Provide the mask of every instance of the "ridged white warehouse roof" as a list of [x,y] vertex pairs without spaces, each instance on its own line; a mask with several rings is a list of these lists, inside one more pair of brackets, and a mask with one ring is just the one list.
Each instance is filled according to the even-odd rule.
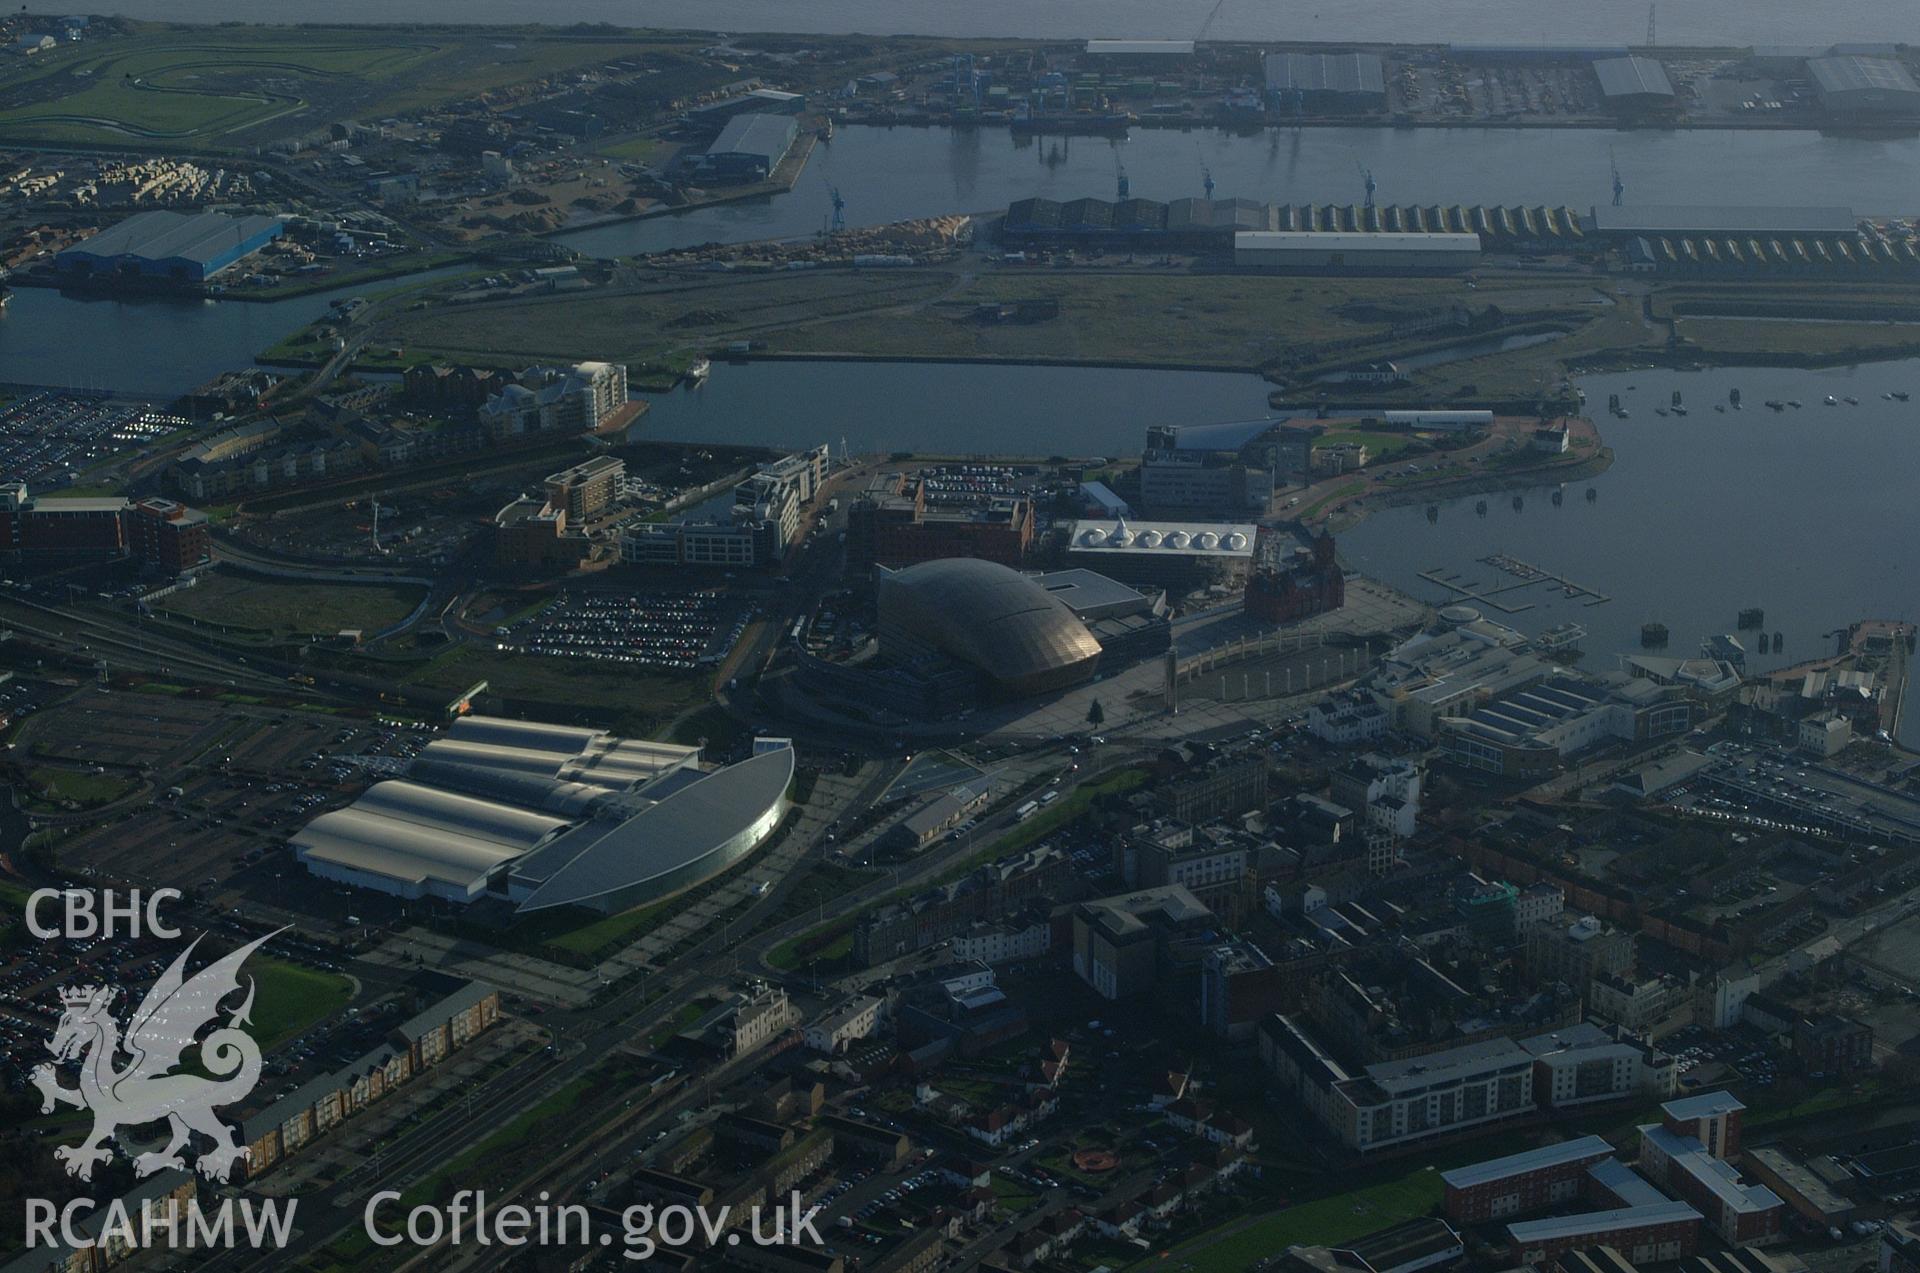
[[429,880],[470,890],[501,864],[519,857],[567,827],[564,821],[499,803],[430,788],[402,779],[377,783],[349,807],[319,816],[290,840],[298,857],[409,883]]
[[668,771],[691,765],[700,755],[697,748],[616,737],[599,730],[472,715],[455,722],[445,736],[429,744],[409,767],[410,777],[474,794],[498,797],[566,816],[581,815],[606,795],[628,792]]
[[408,895],[426,894],[469,901],[500,885],[527,910],[575,904],[612,908],[667,894],[708,877],[749,854],[777,824],[797,762],[785,740],[757,739],[753,758],[709,773],[696,767],[699,749],[616,737],[601,731],[472,716],[457,723],[418,756],[406,779],[378,782],[349,807],[317,817],[291,839],[298,858],[321,876]]

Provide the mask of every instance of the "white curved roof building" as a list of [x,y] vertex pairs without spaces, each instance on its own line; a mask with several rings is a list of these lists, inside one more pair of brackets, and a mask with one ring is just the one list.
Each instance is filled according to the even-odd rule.
[[491,896],[527,911],[574,905],[611,912],[669,895],[724,870],[760,845],[784,817],[796,760],[790,746],[773,746],[738,764],[710,771],[698,768],[699,749],[615,737],[602,731],[468,716],[421,752],[404,779],[377,783],[346,808],[320,815],[291,838],[297,859],[318,877],[409,898],[433,897],[466,904]]
[[684,781],[642,812],[621,821],[596,820],[554,839],[514,863],[509,890],[521,913],[574,905],[612,913],[671,894],[711,877],[748,855],[776,828],[789,806],[785,797],[794,777],[795,752],[789,747],[762,753],[737,764]]

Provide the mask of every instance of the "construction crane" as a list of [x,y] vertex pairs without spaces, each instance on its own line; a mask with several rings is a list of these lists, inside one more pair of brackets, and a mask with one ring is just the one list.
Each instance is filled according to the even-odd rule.
[[836,186],[829,184],[828,189],[831,202],[831,211],[826,232],[833,233],[844,230],[845,226],[844,212],[846,204]]
[[1218,0],[1210,11],[1201,25],[1195,37],[1195,43],[1197,44],[1205,40],[1208,32],[1228,0]]
[[1617,156],[1610,147],[1611,180],[1612,184],[1612,207],[1622,207],[1625,187],[1617,162]]
[[1371,170],[1356,158],[1356,165],[1363,179],[1364,185],[1364,207],[1368,209],[1374,208],[1376,204],[1377,185]]

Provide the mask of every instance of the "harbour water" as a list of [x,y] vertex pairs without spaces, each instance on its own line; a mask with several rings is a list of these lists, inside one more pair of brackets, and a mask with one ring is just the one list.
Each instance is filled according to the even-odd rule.
[[830,443],[838,453],[843,439],[852,453],[892,451],[1018,455],[1137,456],[1149,424],[1262,418],[1270,386],[1257,376],[1226,373],[1005,365],[827,361],[718,362],[705,386],[656,397],[642,427],[648,437],[795,448]]
[[[1343,4],[1250,0],[954,0],[465,0],[453,14],[441,0],[102,0],[100,11],[166,21],[285,23],[305,22],[518,24],[604,23],[739,32],[757,31],[1067,38],[1106,37],[1236,40],[1355,40],[1379,42],[1578,43],[1628,44],[1645,40],[1647,8],[1640,0],[1588,0],[1581,4],[1542,5],[1535,0],[1477,0],[1471,5],[1437,5],[1418,0],[1351,0]],[[1836,41],[1914,41],[1920,38],[1920,14],[1911,5],[1845,0],[1815,6],[1791,0],[1700,0],[1661,8],[1659,38],[1666,44],[1826,45]]]
[[[1549,487],[1468,496],[1439,503],[1436,522],[1422,504],[1378,511],[1340,536],[1342,554],[1353,566],[1423,599],[1444,603],[1453,595],[1420,576],[1431,570],[1483,591],[1517,581],[1483,560],[1496,554],[1514,558],[1612,598],[1596,605],[1544,583],[1498,595],[1519,614],[1478,605],[1488,617],[1533,634],[1565,621],[1583,625],[1588,663],[1609,668],[1616,654],[1638,652],[1642,623],[1663,622],[1672,632],[1666,653],[1691,657],[1708,635],[1734,632],[1748,649],[1750,670],[1767,670],[1833,650],[1835,630],[1859,618],[1920,619],[1920,503],[1913,499],[1911,475],[1920,469],[1920,403],[1886,400],[1889,391],[1920,393],[1920,360],[1821,371],[1763,368],[1631,372],[1579,380],[1596,411],[1617,391],[1632,418],[1598,417],[1615,464],[1593,480],[1568,484],[1557,507]],[[1758,656],[1756,634],[1735,632],[1738,612],[1747,607],[1764,608],[1766,633],[1785,636],[1783,653]],[[1906,713],[1904,741],[1920,744],[1920,711]],[[1680,390],[1687,416],[1655,415]],[[1774,412],[1762,404],[1769,399],[1802,401],[1803,408]],[[1714,411],[1738,387],[1746,409]]]
[[[1784,634],[1784,652],[1750,658],[1757,671],[1832,648],[1831,632],[1857,617],[1920,618],[1920,503],[1913,500],[1909,475],[1920,470],[1920,403],[1886,399],[1893,390],[1920,395],[1920,360],[1820,371],[1754,368],[1620,373],[1581,381],[1596,410],[1618,391],[1632,418],[1600,421],[1616,462],[1605,474],[1568,485],[1558,506],[1547,486],[1442,501],[1432,522],[1424,505],[1379,510],[1341,536],[1343,553],[1354,567],[1437,603],[1451,595],[1420,576],[1431,569],[1484,589],[1514,582],[1482,559],[1498,554],[1524,561],[1612,598],[1592,606],[1544,583],[1499,597],[1519,612],[1488,614],[1529,633],[1572,620],[1589,630],[1584,647],[1598,666],[1637,648],[1643,622],[1667,624],[1674,654],[1691,654],[1706,635],[1733,631],[1741,608],[1763,607],[1767,632]],[[719,365],[705,387],[656,398],[644,430],[655,438],[791,446],[986,454],[1136,455],[1148,424],[1235,420],[1265,415],[1267,384],[1252,375],[1007,365],[794,361]],[[22,288],[0,328],[0,381],[116,388],[162,400],[232,365],[327,306],[327,293],[274,305],[83,302]],[[1677,388],[1690,409],[1686,417],[1655,415]],[[1906,742],[1920,744],[1920,709],[1907,713]],[[1746,409],[1713,411],[1738,386]],[[1801,410],[1768,411],[1765,400],[1801,400]]]
[[[327,310],[333,300],[400,285],[389,282],[344,287],[273,302],[206,301],[82,297],[36,287],[18,287],[0,317],[0,383],[109,391],[123,397],[166,401],[224,371],[249,366],[257,354]],[[456,271],[457,267],[412,276],[402,282],[410,286]]]
[[[1834,649],[1834,631],[1861,617],[1920,618],[1920,503],[1911,498],[1911,474],[1920,470],[1920,403],[1888,400],[1889,391],[1920,393],[1920,360],[1819,371],[1777,368],[1647,371],[1590,377],[1579,382],[1597,408],[1618,391],[1632,418],[1600,420],[1615,463],[1595,479],[1568,484],[1556,506],[1549,485],[1441,501],[1435,522],[1423,504],[1380,510],[1340,535],[1343,556],[1353,567],[1424,599],[1444,604],[1454,595],[1420,576],[1432,570],[1486,592],[1518,581],[1482,559],[1497,555],[1522,561],[1611,598],[1596,605],[1545,582],[1497,595],[1515,614],[1482,604],[1487,616],[1531,634],[1568,621],[1583,625],[1590,665],[1610,668],[1616,655],[1638,651],[1642,623],[1663,622],[1672,631],[1667,653],[1690,657],[1708,635],[1736,633],[1739,610],[1760,606],[1768,635],[1783,634],[1783,653],[1759,655],[1754,633],[1739,633],[1758,672]],[[658,398],[644,428],[651,437],[796,446],[846,442],[852,450],[1136,455],[1148,424],[1249,418],[1263,414],[1264,385],[1255,377],[1223,374],[1002,366],[835,362],[765,362],[719,366],[705,387]],[[1686,417],[1655,415],[1677,389],[1689,409]],[[1920,709],[1907,714],[1905,740],[1920,744]],[[1766,399],[1803,401],[1800,410],[1768,411]],[[1738,387],[1746,409],[1714,411]]]
[[[1168,198],[1200,194],[1204,173],[1212,172],[1218,194],[1300,202],[1354,202],[1360,195],[1356,160],[1376,173],[1382,201],[1548,203],[1588,206],[1608,198],[1608,150],[1612,147],[1630,184],[1629,201],[1774,203],[1787,199],[1844,201],[1865,212],[1920,211],[1920,138],[1834,138],[1783,131],[1681,132],[1578,130],[1473,130],[1309,129],[1248,135],[1137,129],[1121,143],[1098,137],[1015,139],[1004,129],[848,128],[820,147],[796,191],[770,199],[594,228],[560,236],[561,242],[595,255],[616,256],[708,242],[803,236],[818,230],[829,209],[828,185],[841,189],[853,225],[1000,207],[1021,196],[1112,196],[1117,151],[1137,196]],[[172,396],[225,368],[240,366],[344,295],[373,293],[383,285],[371,284],[264,304],[79,299],[22,287],[0,321],[0,382],[106,387],[157,398]]]
[[700,244],[803,236],[819,232],[830,212],[830,186],[842,192],[849,224],[866,225],[947,213],[996,211],[1022,196],[1114,198],[1117,163],[1124,164],[1134,197],[1166,199],[1201,195],[1210,172],[1217,196],[1300,203],[1360,203],[1361,166],[1375,174],[1380,203],[1555,204],[1587,209],[1611,198],[1610,154],[1618,159],[1630,204],[1849,204],[1862,213],[1910,215],[1920,211],[1920,137],[1840,137],[1784,130],[1662,131],[1652,130],[1311,128],[1240,133],[1134,128],[1123,141],[1099,136],[1015,137],[1005,128],[854,127],[839,128],[832,143],[818,146],[794,191],[768,199],[604,226],[561,235],[559,241],[595,256],[618,256]]

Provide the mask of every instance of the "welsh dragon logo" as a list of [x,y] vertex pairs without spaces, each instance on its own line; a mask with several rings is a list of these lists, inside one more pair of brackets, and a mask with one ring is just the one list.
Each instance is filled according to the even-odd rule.
[[[95,1166],[112,1158],[108,1143],[118,1131],[166,1121],[171,1135],[165,1147],[132,1158],[138,1176],[187,1166],[182,1156],[196,1133],[215,1142],[213,1148],[196,1156],[199,1172],[222,1183],[249,1153],[236,1131],[212,1112],[247,1097],[262,1076],[262,1060],[258,1045],[242,1027],[249,1022],[255,987],[248,977],[243,1002],[227,1011],[225,1022],[198,1040],[201,1029],[220,1018],[222,1002],[241,990],[240,968],[249,955],[277,932],[238,948],[189,977],[185,970],[199,937],[175,958],[122,1027],[111,1010],[117,990],[99,984],[62,989],[63,1012],[48,1048],[55,1060],[37,1066],[30,1077],[43,1097],[43,1114],[65,1104],[93,1112],[92,1132],[80,1144],[56,1148],[55,1155],[72,1177],[89,1181]],[[75,1088],[61,1087],[56,1066],[78,1061],[78,1082]],[[197,1038],[199,1073],[174,1073]]]

